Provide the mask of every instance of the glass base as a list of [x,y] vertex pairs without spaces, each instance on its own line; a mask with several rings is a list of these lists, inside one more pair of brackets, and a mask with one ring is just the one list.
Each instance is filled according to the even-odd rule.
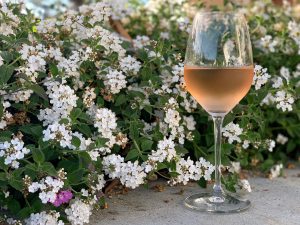
[[249,200],[242,200],[224,193],[220,196],[219,197],[215,197],[210,193],[201,193],[193,195],[192,195],[186,198],[184,202],[185,206],[191,209],[204,212],[219,213],[231,213],[240,212],[245,210],[249,208],[251,204]]

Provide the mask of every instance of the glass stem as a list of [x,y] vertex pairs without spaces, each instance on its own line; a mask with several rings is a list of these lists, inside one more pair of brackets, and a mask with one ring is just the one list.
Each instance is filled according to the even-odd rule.
[[222,131],[222,127],[224,116],[213,116],[214,125],[214,129],[215,149],[215,183],[213,189],[213,196],[217,197],[221,197],[223,194],[223,190],[221,186],[221,151]]

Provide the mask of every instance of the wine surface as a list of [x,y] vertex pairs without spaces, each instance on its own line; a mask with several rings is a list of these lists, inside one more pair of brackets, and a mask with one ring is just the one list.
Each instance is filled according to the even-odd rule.
[[238,104],[241,99],[245,96],[251,87],[254,73],[254,69],[253,66],[218,68],[210,67],[184,66],[184,77],[187,89],[190,93],[207,112],[211,114],[220,113],[227,114],[234,106]]

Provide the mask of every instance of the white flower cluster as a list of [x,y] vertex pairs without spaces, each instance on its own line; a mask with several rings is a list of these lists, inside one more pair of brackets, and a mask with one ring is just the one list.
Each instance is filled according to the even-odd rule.
[[43,141],[55,140],[59,143],[61,147],[66,148],[64,147],[69,147],[69,149],[72,145],[71,146],[72,136],[72,132],[70,128],[64,124],[59,124],[58,122],[54,122],[54,123],[48,126],[46,130],[43,131],[43,136],[44,134]]
[[263,67],[259,65],[255,65],[254,72],[253,82],[252,85],[255,85],[255,90],[259,90],[263,85],[267,83],[268,79],[271,77],[267,72],[267,68],[263,68]]
[[119,155],[112,154],[103,158],[103,163],[102,161],[104,172],[111,178],[119,178],[122,184],[128,187],[133,189],[144,183],[144,181],[146,177],[146,173],[144,172],[144,168],[138,164],[138,160],[133,163],[129,161],[130,162],[124,162],[124,158]]
[[178,109],[178,104],[176,100],[172,97],[173,98],[170,98],[168,102],[165,106],[164,111],[165,109],[165,114],[164,121],[168,126],[168,127],[170,130],[170,138],[174,140],[174,139],[178,138],[178,140],[180,144],[184,144],[185,139],[184,128],[181,124],[180,126],[181,117],[179,113],[176,109],[177,107]]
[[276,145],[275,141],[271,139],[267,139],[265,142],[269,151],[272,152],[273,152],[273,148],[274,149]]
[[129,0],[111,0],[109,1],[112,9],[112,19],[118,20],[122,19],[127,16],[133,13],[134,11],[134,9],[132,5]]
[[105,54],[108,55],[112,53],[117,53],[120,59],[124,57],[125,57],[126,50],[120,45],[123,43],[123,42],[117,34],[113,33],[110,32],[110,31],[103,28],[99,26],[95,26],[94,28],[91,28],[87,35],[90,37],[94,38],[98,40],[100,36],[99,44],[98,42],[98,44],[105,48]]
[[92,116],[94,120],[94,127],[96,127],[97,128],[99,133],[101,134],[103,138],[105,138],[109,139],[108,144],[107,142],[108,147],[112,147],[116,142],[116,139],[114,135],[113,136],[113,131],[117,128],[117,124],[116,120],[117,120],[115,113],[110,110],[106,108],[99,108],[101,109],[96,109],[95,112],[92,113]]
[[150,38],[147,36],[143,36],[137,35],[135,39],[133,40],[133,44],[135,48],[140,49],[144,48],[145,47],[150,45]]
[[279,42],[275,39],[273,39],[271,35],[267,35],[263,37],[262,37],[258,43],[257,45],[258,48],[262,48],[263,51],[267,53],[270,52],[275,52],[275,47],[277,47],[278,43]]
[[41,44],[35,45],[37,46],[32,46],[25,44],[23,44],[21,50],[19,51],[21,55],[21,58],[26,62],[25,66],[20,68],[19,71],[25,73],[25,74],[28,78],[30,81],[35,82],[38,75],[38,71],[45,71],[46,62],[45,59],[47,56],[47,54],[45,50],[45,46]]
[[128,57],[123,58],[119,61],[121,70],[125,73],[133,73],[135,76],[138,73],[141,67],[141,63],[135,58],[129,55],[130,56],[126,56]]
[[284,136],[284,135],[279,133],[277,136],[276,141],[278,143],[282,145],[286,144],[288,141],[288,137]]
[[19,168],[19,164],[18,160],[23,159],[25,155],[29,153],[30,151],[28,148],[24,147],[24,143],[20,138],[16,137],[15,137],[10,141],[0,142],[0,156],[1,158],[4,157],[4,164],[7,165],[11,166],[11,167],[16,169]]
[[88,204],[79,199],[75,199],[65,211],[67,218],[71,223],[73,225],[80,225],[89,224],[89,220],[92,213],[92,207]]
[[48,108],[40,110],[40,114],[38,115],[38,119],[42,121],[44,126],[54,123],[58,121],[63,118],[68,118],[69,115],[73,108],[76,107],[78,98],[75,93],[73,89],[72,89],[67,85],[62,84],[56,81],[48,81],[44,83],[47,88],[46,94],[47,94],[50,100],[51,105],[52,103],[52,108]]
[[126,80],[126,76],[120,71],[109,68],[107,73],[104,78],[104,83],[106,90],[110,93],[114,94],[118,94],[119,93],[121,89],[126,88],[127,81]]
[[232,173],[236,173],[239,174],[241,170],[241,167],[240,162],[231,162],[231,164],[228,171]]
[[169,138],[164,137],[164,139],[159,141],[157,146],[157,150],[156,151],[152,151],[151,155],[149,155],[148,160],[148,162],[146,162],[145,171],[148,172],[152,171],[152,170],[156,169],[156,166],[157,162],[162,162],[166,161],[169,162],[177,157],[177,154],[175,148],[175,144],[173,140]]
[[[10,107],[11,105],[8,101],[4,101],[2,104],[3,108],[3,115],[4,116],[0,117],[0,130],[5,128],[7,125],[7,119],[8,121],[11,117],[12,119],[12,114],[6,110],[6,109]],[[1,101],[0,103],[1,105]]]
[[[0,4],[1,5],[0,12],[0,33],[5,36],[12,35],[10,34],[14,35],[15,28],[16,29],[17,29],[20,22],[20,20],[18,16],[14,14],[12,10],[9,9],[5,2],[1,1]],[[6,18],[8,19],[5,19]]]
[[87,5],[83,5],[79,7],[79,12],[88,18],[89,18],[89,22],[92,26],[93,25],[98,22],[108,21],[109,17],[112,13],[111,12],[111,7],[109,3],[111,1],[107,0],[103,0],[103,1]]
[[211,176],[215,169],[215,167],[209,162],[202,158],[198,159],[200,160],[195,162],[189,158],[186,160],[182,158],[180,158],[180,159],[176,164],[176,171],[169,170],[172,172],[175,172],[179,174],[179,175],[169,181],[170,184],[173,185],[180,183],[183,183],[185,186],[189,181],[194,180],[199,180],[203,176],[205,180],[209,181],[211,180]]
[[231,122],[225,126],[222,131],[223,135],[223,136],[228,138],[228,142],[231,144],[235,141],[239,143],[241,142],[241,140],[239,136],[243,133],[243,128],[240,128],[239,124],[235,124],[232,122]]
[[272,179],[279,177],[283,168],[283,164],[277,164],[279,165],[274,165],[270,170],[269,178]]
[[26,102],[31,96],[33,92],[32,90],[21,90],[19,91],[18,91],[10,93],[4,95],[4,99],[7,100],[13,101],[17,103],[22,102]]
[[298,54],[300,54],[300,24],[298,24],[294,21],[290,21],[288,24],[289,35],[295,42],[298,46],[299,50],[298,48]]
[[38,181],[40,182],[33,182],[28,186],[28,190],[30,193],[34,193],[40,190],[39,197],[41,199],[42,203],[47,204],[48,202],[53,203],[54,203],[57,197],[57,193],[62,189],[64,185],[64,181],[63,180],[54,178],[50,176],[48,176]]
[[80,76],[79,69],[80,65],[83,60],[81,56],[79,51],[74,50],[70,56],[68,57],[70,58],[60,57],[60,60],[58,62],[57,67],[62,71],[64,71],[65,77],[72,77],[77,78]]
[[283,112],[288,111],[293,111],[292,106],[295,101],[294,97],[289,93],[288,93],[283,90],[276,92],[274,99],[274,102],[277,103],[276,106],[277,109],[281,109]]
[[101,155],[105,155],[111,153],[111,149],[107,147],[100,147],[102,148],[97,148],[93,149],[90,151],[88,151],[88,153],[93,161],[97,161],[98,160],[97,158]]
[[84,92],[82,96],[83,101],[83,105],[84,104],[86,108],[88,108],[94,105],[94,101],[96,98],[97,97],[95,92],[95,88],[87,87],[86,87]]
[[240,179],[238,183],[238,184],[241,188],[241,189],[246,191],[247,192],[252,192],[252,189],[248,180],[244,179]]
[[51,211],[47,212],[43,211],[44,212],[36,213],[32,213],[29,218],[26,219],[25,222],[26,225],[64,225],[64,221],[60,220],[59,221],[60,213],[55,211]]

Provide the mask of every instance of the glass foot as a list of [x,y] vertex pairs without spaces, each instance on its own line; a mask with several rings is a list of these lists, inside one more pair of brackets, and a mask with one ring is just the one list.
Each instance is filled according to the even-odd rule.
[[226,194],[222,194],[222,195],[218,197],[214,197],[211,193],[201,193],[193,195],[192,195],[186,198],[184,202],[185,206],[191,209],[200,211],[204,212],[221,213],[230,213],[239,212],[245,210],[249,208],[251,204],[249,200],[243,200]]

